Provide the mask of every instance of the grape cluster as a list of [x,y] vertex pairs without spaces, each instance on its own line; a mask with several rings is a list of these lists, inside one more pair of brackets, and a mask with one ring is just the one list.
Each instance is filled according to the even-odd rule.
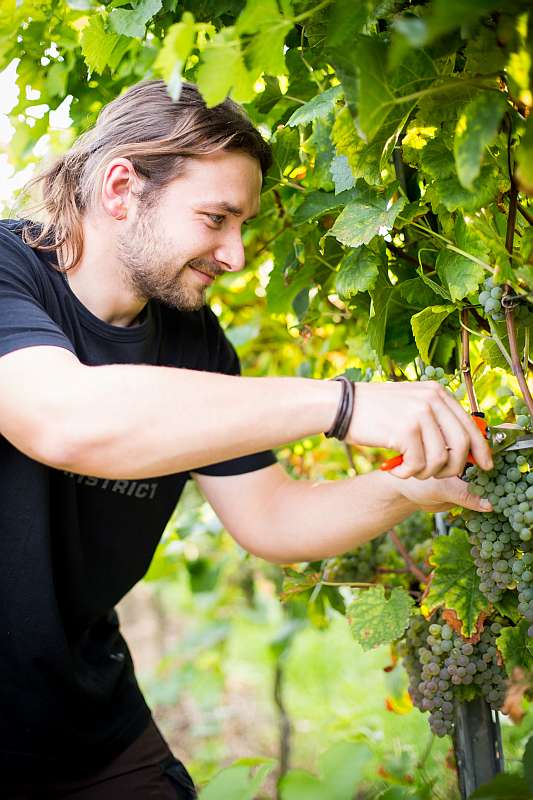
[[[394,575],[394,569],[406,566],[388,535],[384,534],[358,547],[355,551],[325,560],[323,564],[324,579],[344,583],[374,582],[379,568],[393,568],[393,572],[386,574],[387,583],[401,586],[405,579],[403,574]],[[416,565],[423,569],[431,547],[434,523],[432,514],[421,511],[416,511],[396,526],[396,532]]]
[[493,506],[493,512],[483,513],[465,510],[463,514],[473,557],[480,580],[479,588],[490,602],[497,602],[506,589],[518,589],[518,610],[530,624],[529,635],[533,637],[533,472],[530,468],[530,457],[533,451],[505,451],[495,457],[493,470],[485,473],[475,466],[467,468],[465,475],[471,493],[488,498]]
[[443,368],[439,367],[434,367],[431,365],[427,365],[429,366],[425,366],[420,379],[422,381],[434,380],[440,383],[441,385],[448,386],[450,378],[446,376]]
[[430,711],[429,722],[432,731],[439,736],[453,733],[454,701],[460,702],[464,699],[461,695],[463,685],[477,687],[479,692],[494,710],[502,707],[506,693],[506,679],[496,645],[496,638],[502,630],[503,618],[499,617],[484,628],[478,642],[466,641],[446,623],[438,611],[435,622],[428,622],[421,614],[412,618],[405,639],[401,644],[400,648],[409,679],[409,692],[415,706],[422,711]]
[[[478,297],[478,302],[481,304],[486,315],[491,317],[495,321],[501,321],[505,319],[505,313],[501,301],[504,294],[504,287],[495,283],[493,277],[488,277],[483,284],[483,288]],[[530,318],[531,314],[528,296],[524,295],[513,299],[516,303],[514,313],[514,320],[524,325],[530,324]]]
[[529,430],[532,426],[532,422],[527,405],[525,403],[521,398],[513,397],[511,403],[515,415],[516,423],[521,427]]
[[325,580],[343,583],[367,583],[373,581],[376,573],[376,565],[375,548],[372,541],[358,547],[356,552],[346,554],[328,559],[324,564],[324,568],[323,572]]
[[493,278],[489,277],[484,282],[483,289],[479,295],[478,302],[482,305],[486,315],[490,315],[493,320],[498,321],[505,319],[505,314],[502,307],[501,300],[504,291],[502,286],[495,284]]

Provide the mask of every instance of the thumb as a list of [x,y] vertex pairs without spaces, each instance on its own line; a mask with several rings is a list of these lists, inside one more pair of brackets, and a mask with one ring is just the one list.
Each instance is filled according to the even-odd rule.
[[485,498],[477,496],[469,491],[469,484],[465,481],[458,478],[453,478],[453,486],[451,494],[455,495],[454,501],[458,505],[477,512],[486,513],[492,511],[492,506],[489,500]]

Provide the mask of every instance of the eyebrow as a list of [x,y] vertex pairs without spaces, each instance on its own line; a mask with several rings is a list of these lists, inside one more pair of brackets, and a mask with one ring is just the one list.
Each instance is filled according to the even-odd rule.
[[[198,210],[219,210],[236,216],[240,216],[244,213],[242,209],[224,201],[214,201],[214,202],[202,204],[198,206]],[[246,221],[257,217],[259,213],[257,213],[246,218]]]

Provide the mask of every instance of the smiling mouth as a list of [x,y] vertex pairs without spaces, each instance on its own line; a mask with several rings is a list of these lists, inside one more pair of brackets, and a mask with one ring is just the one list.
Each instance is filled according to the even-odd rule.
[[215,276],[202,271],[196,268],[192,267],[190,267],[200,278],[204,283],[208,285],[212,283],[215,277]]

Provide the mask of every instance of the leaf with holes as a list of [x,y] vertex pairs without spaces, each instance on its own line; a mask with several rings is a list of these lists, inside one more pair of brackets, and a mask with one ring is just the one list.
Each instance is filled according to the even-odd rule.
[[386,598],[384,587],[378,584],[365,590],[354,590],[354,597],[347,610],[347,615],[354,638],[360,643],[364,650],[368,650],[383,644],[389,644],[402,636],[409,623],[409,619],[415,602],[404,589],[397,587],[392,590],[390,597]]

